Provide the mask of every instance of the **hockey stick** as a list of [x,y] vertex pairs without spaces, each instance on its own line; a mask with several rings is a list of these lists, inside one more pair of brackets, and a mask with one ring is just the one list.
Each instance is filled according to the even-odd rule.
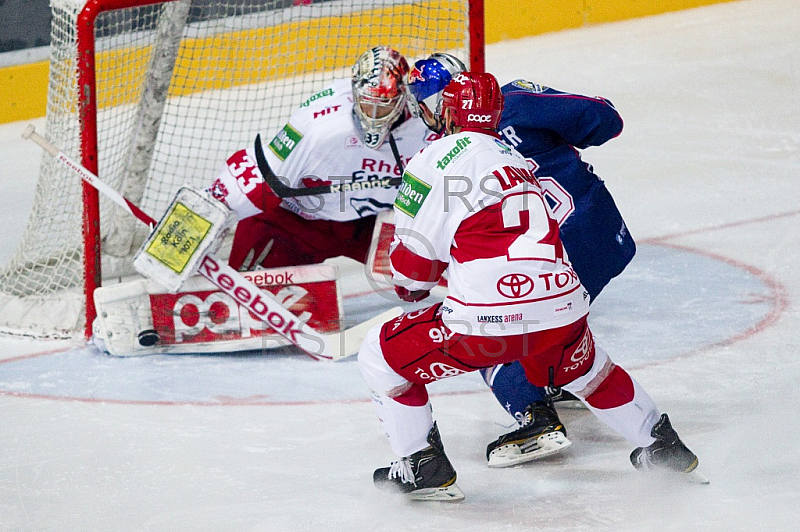
[[156,221],[97,177],[91,172],[59,150],[43,137],[35,132],[35,128],[31,123],[25,130],[22,135],[23,138],[32,140],[41,147],[57,161],[78,174],[81,178],[93,187],[113,201],[124,210],[146,224],[152,229],[156,225]]
[[[208,253],[201,260],[197,272],[251,312],[255,316],[313,358],[323,358],[337,360],[353,355],[357,352],[368,330],[401,314],[401,307],[394,307],[381,314],[344,331],[336,333],[320,333],[298,320],[296,316],[283,306],[268,292],[263,291],[223,261]],[[73,160],[36,132],[33,125],[29,125],[23,133],[24,138],[32,140],[40,146],[57,161],[77,174],[88,183],[135,217],[152,228],[157,225],[155,220],[137,207],[87,169]]]
[[[347,183],[326,185],[303,188],[293,188],[282,182],[280,178],[276,176],[269,165],[264,153],[259,133],[255,140],[254,148],[257,166],[265,181],[275,194],[281,198],[312,196],[324,194],[347,192],[362,189],[362,183]],[[377,181],[365,182],[363,188],[389,188],[399,186],[402,182],[402,177],[386,178]],[[396,145],[392,141],[393,153],[398,157]]]

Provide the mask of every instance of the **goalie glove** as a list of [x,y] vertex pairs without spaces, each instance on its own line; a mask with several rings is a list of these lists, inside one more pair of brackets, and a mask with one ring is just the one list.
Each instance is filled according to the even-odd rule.
[[430,294],[430,290],[419,290],[411,291],[406,288],[401,286],[395,285],[394,289],[396,293],[400,299],[406,302],[416,302],[426,299]]

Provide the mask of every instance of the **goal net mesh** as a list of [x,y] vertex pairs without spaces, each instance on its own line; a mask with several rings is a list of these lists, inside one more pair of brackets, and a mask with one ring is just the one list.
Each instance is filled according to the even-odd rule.
[[[146,0],[95,0],[103,6],[94,21],[97,170],[99,177],[155,218],[159,218],[180,185],[207,186],[230,154],[252,143],[256,133],[271,137],[297,107],[338,77],[349,77],[350,66],[363,51],[378,44],[393,46],[411,62],[437,51],[451,51],[469,64],[469,0],[241,0],[235,1],[187,0],[153,3]],[[86,326],[83,236],[83,201],[79,177],[43,155],[32,212],[23,239],[11,261],[0,269],[0,332],[45,337],[80,337]],[[77,67],[85,58],[78,49],[77,26],[85,0],[51,0],[53,17],[46,135],[64,154],[81,161],[81,93],[93,88],[78,85]],[[131,259],[147,232],[133,219],[101,196],[100,217],[103,283],[132,275]]]

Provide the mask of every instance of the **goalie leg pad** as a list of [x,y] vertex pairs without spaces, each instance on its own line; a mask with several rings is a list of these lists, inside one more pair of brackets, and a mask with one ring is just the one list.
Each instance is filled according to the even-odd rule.
[[[161,353],[222,353],[276,348],[289,343],[229,296],[219,290],[209,281],[200,277],[194,277],[185,283],[182,291],[176,294],[170,293],[155,282],[140,280],[98,288],[94,295],[98,316],[93,325],[96,345],[114,356],[137,356]],[[326,333],[339,331],[342,315],[342,299],[338,281],[338,269],[331,265],[311,265],[241,273],[242,275],[261,288],[274,294],[284,306],[315,330]]]

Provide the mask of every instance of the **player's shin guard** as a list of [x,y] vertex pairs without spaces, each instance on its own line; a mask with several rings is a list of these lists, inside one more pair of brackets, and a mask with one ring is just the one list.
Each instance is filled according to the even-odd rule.
[[406,457],[428,446],[428,436],[433,424],[431,409],[424,386],[414,385],[396,373],[386,362],[381,350],[379,338],[380,326],[370,330],[367,334],[358,355],[359,367],[371,391],[372,400],[383,428],[389,439],[392,450],[398,457]]
[[647,447],[656,440],[650,433],[660,414],[654,402],[643,388],[623,369],[612,362],[602,348],[596,347],[594,364],[588,373],[562,387],[577,396],[595,416],[630,442],[638,447]]
[[371,396],[383,429],[387,436],[393,453],[400,457],[406,457],[428,446],[427,438],[429,432],[433,425],[432,412],[429,402],[422,406],[410,406],[402,404],[394,399],[379,395],[373,392]]

